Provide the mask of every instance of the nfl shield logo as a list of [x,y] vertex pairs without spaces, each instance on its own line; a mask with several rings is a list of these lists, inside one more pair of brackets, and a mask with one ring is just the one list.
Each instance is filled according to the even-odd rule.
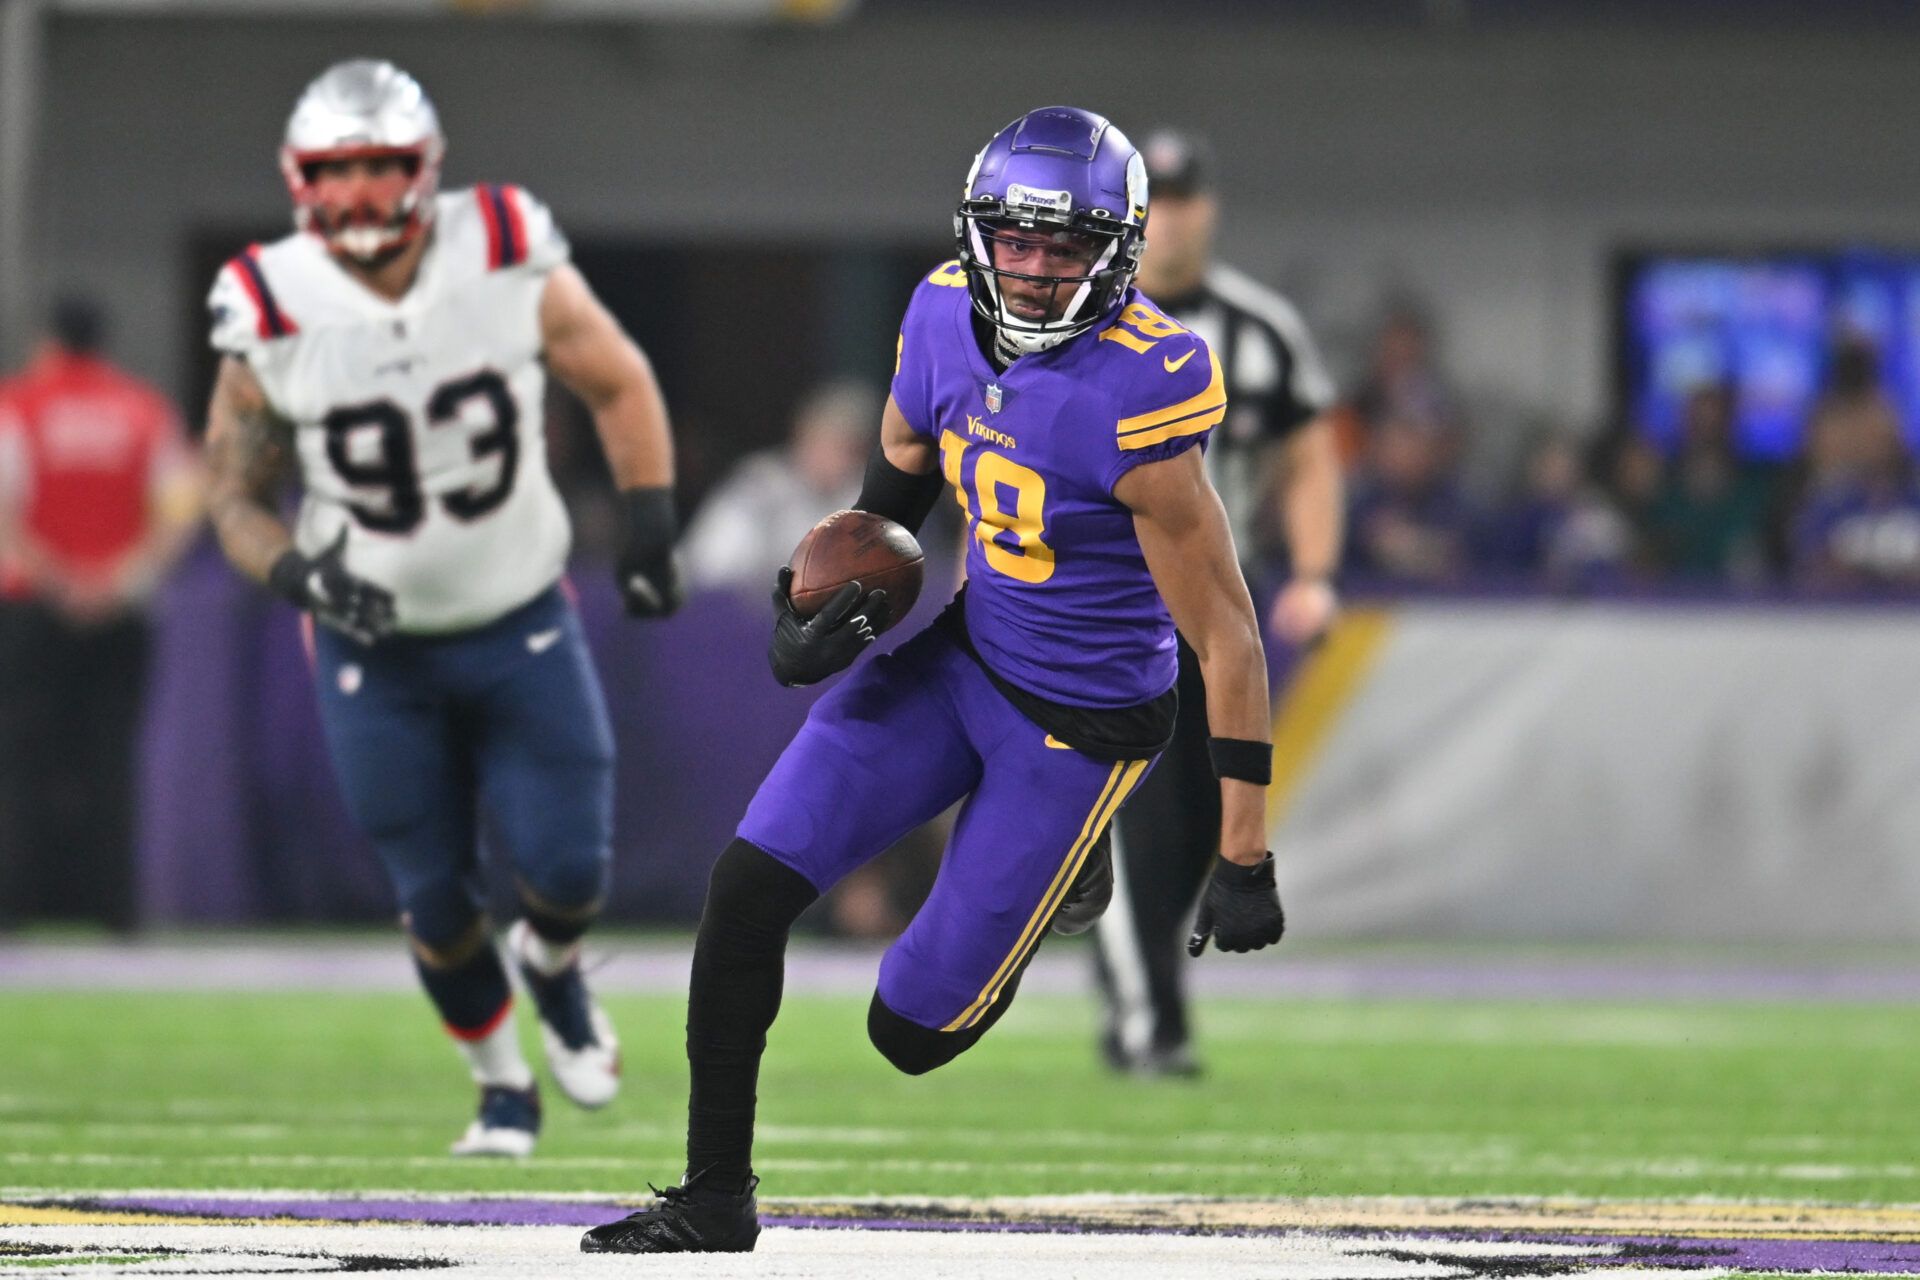
[[1004,400],[1003,390],[998,383],[990,383],[986,386],[984,396],[986,405],[990,412],[997,413],[1001,411]]

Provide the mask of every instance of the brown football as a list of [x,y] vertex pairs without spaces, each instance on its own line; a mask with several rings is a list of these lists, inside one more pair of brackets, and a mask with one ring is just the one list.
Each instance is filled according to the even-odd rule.
[[788,595],[797,614],[810,618],[846,583],[857,580],[864,591],[885,590],[887,594],[886,620],[880,631],[906,616],[917,599],[923,583],[924,555],[915,537],[899,524],[873,513],[843,509],[825,517],[802,539],[789,560],[792,574]]

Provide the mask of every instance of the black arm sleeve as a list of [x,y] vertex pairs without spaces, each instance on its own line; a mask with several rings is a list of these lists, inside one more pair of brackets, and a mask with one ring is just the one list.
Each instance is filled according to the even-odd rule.
[[897,523],[917,535],[944,486],[944,479],[938,470],[917,477],[896,467],[886,458],[883,446],[876,445],[867,465],[860,494],[854,505],[856,509],[880,515]]

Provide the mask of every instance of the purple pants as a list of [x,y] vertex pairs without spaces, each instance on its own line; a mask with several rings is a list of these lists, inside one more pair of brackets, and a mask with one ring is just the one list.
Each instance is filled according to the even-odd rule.
[[877,991],[888,1008],[914,1023],[947,1031],[967,1030],[985,1016],[1025,965],[1096,840],[1152,761],[1102,762],[1060,745],[1007,701],[952,636],[935,626],[892,653],[868,660],[818,702],[761,787],[736,832],[825,890],[909,831],[965,798],[930,897],[883,959]]

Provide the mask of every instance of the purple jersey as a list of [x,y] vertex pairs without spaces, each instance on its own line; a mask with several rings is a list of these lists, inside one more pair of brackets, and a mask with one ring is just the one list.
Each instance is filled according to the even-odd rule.
[[997,675],[1022,689],[1070,706],[1113,708],[1145,703],[1171,688],[1176,674],[1175,630],[1135,537],[1132,514],[1111,492],[1126,470],[1201,445],[1226,412],[1225,385],[1218,362],[1198,336],[1167,319],[1134,289],[1107,323],[998,371],[978,347],[964,272],[957,261],[941,265],[916,290],[903,321],[892,396],[910,427],[939,446],[944,476],[954,487],[968,523],[966,623],[974,648]]

